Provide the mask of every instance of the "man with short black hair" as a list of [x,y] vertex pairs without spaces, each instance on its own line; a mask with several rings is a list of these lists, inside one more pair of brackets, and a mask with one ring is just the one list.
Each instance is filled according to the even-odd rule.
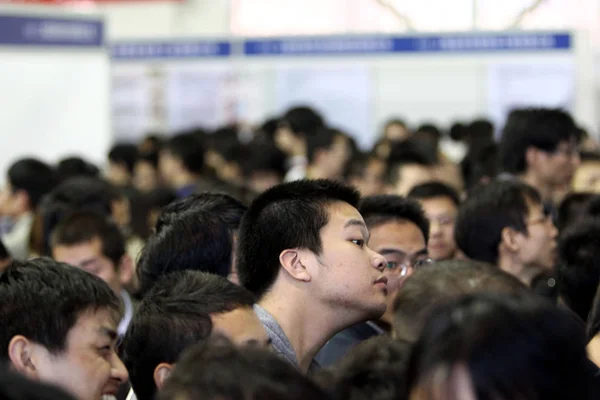
[[97,400],[106,395],[115,395],[120,385],[127,381],[128,373],[115,351],[117,336],[116,328],[120,315],[119,299],[104,281],[77,268],[48,259],[39,258],[24,262],[13,262],[0,276],[0,359],[10,363],[12,368],[32,379],[56,385],[68,391],[80,400]]
[[373,336],[382,334],[390,331],[393,320],[392,304],[395,296],[400,290],[406,279],[413,273],[414,269],[425,267],[433,262],[428,256],[427,244],[429,233],[429,223],[420,206],[415,200],[408,199],[393,195],[381,195],[363,198],[359,207],[359,211],[363,217],[371,235],[368,242],[369,247],[386,258],[387,262],[385,272],[388,284],[387,309],[381,318],[353,326],[337,334],[322,348],[317,357],[319,364],[323,366],[329,366],[334,364],[346,354],[355,345]]
[[388,164],[386,174],[387,193],[405,196],[414,186],[434,180],[433,168],[435,161],[414,141],[408,141],[400,142],[393,145],[388,160]]
[[185,197],[193,193],[198,184],[204,169],[204,147],[200,140],[191,134],[184,133],[175,136],[169,140],[161,150],[159,158],[159,166],[160,174],[167,184],[176,191],[179,198]]
[[434,260],[438,261],[450,259],[454,258],[457,250],[454,238],[454,227],[460,203],[459,195],[453,188],[441,182],[429,182],[415,187],[409,192],[408,197],[419,201],[430,223],[430,233],[428,245],[429,254]]
[[137,148],[134,144],[118,143],[111,148],[108,155],[109,164],[106,179],[112,184],[118,187],[131,187],[133,176],[135,165],[139,157],[139,153]]
[[536,189],[518,181],[495,181],[474,191],[460,207],[455,227],[455,239],[459,248],[468,257],[474,260],[490,263],[515,276],[527,285],[531,285],[533,278],[544,270],[552,270],[556,260],[556,239],[558,232],[550,216],[543,207],[541,198]]
[[188,270],[171,273],[154,285],[141,302],[123,342],[123,359],[129,371],[133,391],[139,400],[151,400],[164,384],[183,350],[216,334],[224,335],[239,344],[253,344],[266,347],[269,341],[267,334],[253,310],[254,298],[249,292],[221,277],[215,275]]
[[314,179],[324,179],[341,180],[345,171],[345,167],[351,155],[351,151],[348,137],[340,131],[328,128],[322,128],[314,135],[308,136],[306,140],[307,146],[307,157],[308,163],[307,174],[307,178]]
[[29,243],[31,230],[34,218],[34,212],[42,197],[51,190],[55,184],[55,174],[52,168],[42,161],[31,158],[26,158],[13,163],[8,171],[6,183],[0,194],[0,213],[4,216],[11,218],[14,224],[10,232],[3,235],[2,240],[8,251],[13,258],[22,260],[28,258],[31,252]]
[[120,322],[117,331],[119,336],[123,336],[133,315],[134,309],[132,300],[129,294],[123,287],[129,285],[133,277],[134,271],[133,261],[126,253],[125,240],[118,227],[102,215],[92,212],[77,212],[60,222],[54,230],[51,236],[52,257],[57,261],[63,262],[82,269],[104,280],[121,299],[124,309],[123,318]]
[[274,187],[256,198],[243,218],[239,235],[238,273],[241,283],[258,297],[257,313],[273,342],[274,349],[302,372],[307,373],[319,349],[336,333],[350,326],[367,320],[379,318],[386,310],[387,279],[384,275],[385,259],[368,247],[369,233],[364,221],[357,209],[360,197],[359,193],[350,187],[327,180],[291,182]]
[[569,186],[579,162],[578,130],[572,118],[565,110],[542,108],[535,109],[515,109],[509,115],[501,137],[499,147],[500,163],[504,172],[515,176],[538,190],[544,203],[549,205],[555,203],[555,195]]

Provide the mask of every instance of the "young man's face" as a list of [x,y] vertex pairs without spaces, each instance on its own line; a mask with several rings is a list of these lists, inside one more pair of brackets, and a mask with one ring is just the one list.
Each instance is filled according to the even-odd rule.
[[125,165],[113,162],[109,162],[107,171],[106,172],[106,177],[109,182],[114,185],[118,187],[129,186],[131,183],[131,175],[125,166]]
[[137,190],[145,193],[153,190],[157,187],[158,183],[158,177],[157,171],[152,164],[146,161],[138,161],[135,166],[134,171],[133,183]]
[[569,185],[580,162],[576,141],[561,141],[554,152],[550,153],[539,150],[536,152],[539,157],[535,157],[535,164],[534,169],[544,183],[557,186]]
[[321,230],[322,253],[316,256],[316,264],[312,270],[314,286],[314,296],[330,309],[342,311],[358,321],[362,319],[379,318],[386,309],[387,291],[387,280],[384,275],[385,259],[367,246],[369,234],[362,217],[356,209],[347,203],[337,202],[328,206],[329,222]]
[[443,196],[426,199],[420,199],[419,201],[423,208],[430,223],[430,235],[428,245],[429,255],[436,261],[449,259],[453,258],[456,251],[456,244],[454,240],[454,227],[458,211],[457,207],[451,199]]
[[241,307],[232,311],[218,314],[211,315],[211,319],[213,324],[213,329],[212,334],[219,334],[228,338],[237,345],[257,345],[261,347],[267,347],[270,342],[270,340],[263,326],[258,317],[255,313],[252,307]]
[[551,269],[555,266],[556,258],[556,239],[558,232],[550,217],[545,215],[544,210],[541,204],[537,204],[529,203],[529,213],[526,219],[527,235],[518,232],[518,237],[520,248],[518,255],[521,263],[525,265],[530,265],[547,269]]
[[177,160],[170,151],[166,150],[161,150],[159,157],[159,171],[161,179],[168,185],[172,183],[173,178],[176,173],[177,175]]
[[386,267],[385,274],[388,279],[388,308],[385,314],[391,316],[392,312],[392,305],[396,294],[401,288],[406,278],[412,274],[415,266],[428,259],[428,253],[425,238],[423,234],[416,224],[406,220],[397,220],[388,222],[372,227],[370,231],[369,247],[386,258],[387,262]]
[[115,395],[121,384],[127,381],[128,377],[127,370],[119,358],[115,350],[117,337],[115,320],[112,309],[102,308],[95,311],[90,310],[80,315],[75,325],[68,333],[66,343],[66,349],[58,355],[51,354],[47,351],[39,357],[35,366],[38,377],[41,381],[57,385],[74,395],[80,400],[100,400],[103,395]]
[[118,267],[107,257],[102,252],[102,242],[100,238],[96,237],[90,241],[72,245],[57,245],[52,248],[53,257],[56,261],[63,262],[82,269],[102,279],[118,294],[121,292],[121,282]]

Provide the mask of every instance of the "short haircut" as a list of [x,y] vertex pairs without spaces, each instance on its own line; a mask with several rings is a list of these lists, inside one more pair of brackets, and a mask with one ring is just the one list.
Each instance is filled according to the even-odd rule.
[[92,211],[108,217],[112,216],[112,210],[113,202],[122,198],[121,194],[112,185],[105,181],[98,179],[86,177],[76,177],[68,180],[62,183],[51,191],[43,200],[40,204],[40,212],[42,220],[42,237],[38,239],[37,250],[44,255],[50,255],[50,246],[49,248],[50,234],[61,220],[75,212],[82,211]]
[[394,329],[397,338],[411,342],[416,341],[428,316],[437,305],[445,303],[452,299],[469,293],[482,292],[495,292],[508,294],[519,293],[528,289],[518,279],[490,265],[471,261],[442,261],[426,268],[416,270],[404,284],[394,301]]
[[498,144],[491,142],[476,148],[471,148],[460,164],[461,172],[467,188],[470,189],[474,187],[481,182],[483,178],[490,180],[494,179],[498,173]]
[[141,153],[138,158],[137,162],[145,162],[149,164],[154,168],[158,168],[159,159],[159,155],[158,152],[147,152],[145,153]]
[[62,182],[68,179],[81,176],[86,177],[97,178],[100,174],[98,167],[79,157],[69,157],[61,160],[57,165],[56,170],[58,181]]
[[[470,295],[450,302],[441,306],[430,316],[421,336],[412,351],[408,374],[409,385],[414,389],[418,387],[423,398],[440,398],[432,394],[443,388],[457,387],[452,384],[457,382],[453,375],[458,367],[464,368],[475,398],[480,399],[564,399],[568,398],[589,400],[597,398],[595,376],[597,368],[591,368],[586,352],[585,336],[579,324],[566,312],[533,295],[525,294],[509,297],[487,294]],[[459,398],[456,394],[448,398]]]
[[238,275],[242,284],[260,298],[269,290],[275,281],[280,269],[279,255],[286,249],[305,248],[319,255],[322,250],[320,231],[329,221],[328,206],[333,203],[344,202],[357,208],[361,195],[353,188],[330,180],[302,180],[278,185],[260,195],[253,201],[243,219],[240,227],[237,260]]
[[4,367],[0,367],[0,398],[4,400],[76,400],[71,395],[56,387],[49,384],[31,380],[27,378],[22,374],[10,371]]
[[442,134],[442,133],[439,128],[435,125],[430,123],[426,123],[428,124],[423,124],[418,127],[415,132],[416,134],[421,133],[426,133],[439,140],[441,138]]
[[539,193],[532,187],[517,181],[496,181],[486,185],[482,186],[472,191],[472,193],[460,207],[455,226],[455,239],[458,246],[469,258],[494,264],[498,261],[498,248],[501,241],[501,232],[506,226],[518,231],[527,234],[527,228],[526,221],[529,210],[528,203],[542,204]]
[[423,234],[426,244],[428,241],[430,224],[424,213],[423,209],[417,201],[396,195],[376,195],[363,198],[360,203],[359,207],[359,211],[363,217],[368,228],[371,229],[376,226],[390,222],[407,221],[416,225]]
[[137,398],[141,400],[152,399],[156,391],[153,375],[156,366],[162,363],[175,363],[185,348],[209,337],[212,332],[211,314],[225,313],[241,307],[252,307],[255,299],[249,292],[221,277],[196,271],[179,271],[162,278],[143,299],[130,324],[124,339],[122,349],[124,362],[129,372],[130,381]]
[[459,195],[455,189],[448,185],[444,183],[440,182],[429,182],[419,185],[418,185],[411,189],[407,197],[418,200],[426,200],[441,197],[445,197],[449,199],[457,208],[460,204],[460,199]]
[[527,171],[526,158],[526,151],[530,146],[549,153],[555,152],[560,142],[576,139],[577,135],[577,128],[571,116],[565,111],[559,109],[537,108],[512,110],[509,115],[500,140],[500,163],[505,172],[517,174]]
[[112,261],[116,269],[117,268],[126,252],[125,245],[125,240],[117,225],[109,220],[107,217],[93,212],[79,212],[71,215],[59,223],[54,230],[51,236],[51,241],[52,247],[63,246],[73,246],[89,242],[96,238],[100,239],[102,246],[102,254]]
[[576,222],[579,222],[586,216],[590,200],[595,196],[591,193],[570,193],[563,199],[558,208],[557,223],[557,228],[561,231]]
[[204,154],[205,150],[201,141],[191,134],[182,133],[173,137],[165,144],[164,149],[170,152],[175,157],[181,160],[184,167],[190,172],[196,174],[200,174],[204,169]]
[[35,209],[43,196],[47,193],[51,191],[55,184],[55,173],[49,165],[39,160],[31,158],[24,158],[12,164],[8,170],[8,180],[10,183],[13,191],[22,190],[26,192],[28,196],[31,209]]
[[342,134],[338,131],[330,128],[323,128],[318,130],[315,135],[308,136],[306,140],[307,159],[309,163],[314,163],[316,154],[320,150],[327,150],[331,148],[335,141],[335,139]]
[[99,278],[80,269],[45,258],[37,258],[25,262],[13,261],[0,275],[0,317],[2,324],[0,331],[0,360],[8,360],[8,347],[12,338],[17,335],[22,335],[30,340],[43,346],[53,354],[58,354],[65,350],[68,332],[72,329],[83,312],[107,308],[120,314],[120,301],[109,286]]
[[587,220],[571,226],[561,233],[558,246],[559,258],[557,265],[557,274],[560,294],[565,304],[579,316],[583,321],[587,320],[600,279],[600,220]]
[[388,164],[386,174],[386,180],[388,184],[396,184],[401,177],[401,172],[403,166],[410,165],[418,165],[424,167],[430,167],[434,165],[436,161],[421,144],[414,140],[406,140],[392,145],[388,159]]
[[298,106],[290,109],[281,117],[281,122],[289,126],[296,135],[302,134],[308,136],[313,135],[321,128],[325,126],[325,123],[322,116],[315,110],[307,106]]
[[124,166],[130,174],[133,173],[134,166],[139,157],[139,153],[137,147],[133,144],[120,143],[113,146],[109,151],[108,158],[110,162]]
[[324,400],[330,398],[316,384],[279,356],[268,350],[252,347],[237,348],[223,337],[193,346],[185,352],[167,381],[164,387],[159,393],[157,399],[162,400],[192,400],[196,399],[213,400],[247,400],[251,399],[272,400],[288,399],[293,400]]
[[387,335],[378,335],[360,343],[351,349],[333,370],[331,376],[325,375],[322,383],[329,391],[334,393],[336,399],[369,400],[371,399],[384,400],[408,399],[408,390],[405,376],[407,372],[410,355],[410,344],[406,342],[395,340]]
[[266,142],[256,142],[249,144],[247,154],[244,159],[239,160],[245,177],[250,177],[255,173],[265,172],[276,173],[282,178],[285,176],[286,168],[285,166],[286,160],[285,154],[273,144]]
[[227,277],[231,271],[232,255],[232,236],[229,228],[217,214],[206,211],[187,212],[176,218],[149,238],[141,254],[138,264],[137,271],[140,283],[140,295],[144,295],[161,277],[176,271],[193,270],[207,272],[222,276]]
[[243,202],[228,194],[219,192],[201,192],[203,193],[194,194],[170,203],[170,204],[163,208],[156,224],[156,231],[160,232],[163,228],[181,215],[188,212],[204,211],[212,213],[220,218],[233,230],[238,229],[241,222],[242,217],[248,208]]

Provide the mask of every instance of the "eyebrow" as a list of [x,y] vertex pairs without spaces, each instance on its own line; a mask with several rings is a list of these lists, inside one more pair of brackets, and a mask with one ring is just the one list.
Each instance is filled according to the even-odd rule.
[[[379,249],[378,253],[385,256],[385,255],[390,254],[397,254],[403,256],[411,255],[398,249],[385,248],[380,250]],[[424,248],[412,254],[412,256],[428,255],[428,251],[427,248]]]
[[364,221],[357,219],[349,219],[344,226],[344,228],[355,226],[360,227],[364,234],[365,233],[364,237],[365,241],[369,241],[370,235],[368,229]]

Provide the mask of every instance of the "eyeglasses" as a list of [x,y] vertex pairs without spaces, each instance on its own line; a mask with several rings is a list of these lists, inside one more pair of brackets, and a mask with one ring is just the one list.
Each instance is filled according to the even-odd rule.
[[434,260],[430,258],[426,258],[424,259],[412,259],[414,260],[407,259],[397,262],[389,261],[386,266],[387,270],[396,272],[397,271],[400,277],[406,276],[410,267],[416,270],[433,264]]

